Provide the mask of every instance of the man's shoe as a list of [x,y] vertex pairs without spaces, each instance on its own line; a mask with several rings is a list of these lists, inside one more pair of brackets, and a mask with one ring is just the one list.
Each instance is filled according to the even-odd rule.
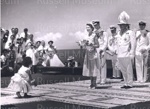
[[115,77],[111,77],[110,79],[117,79]]
[[116,79],[123,79],[121,77],[117,77]]
[[122,88],[126,88],[128,86],[123,85],[125,86],[120,87]]
[[126,89],[129,89],[133,87],[131,86],[126,86],[125,90]]
[[29,95],[28,96],[26,92],[24,95],[24,98],[28,98],[32,96]]

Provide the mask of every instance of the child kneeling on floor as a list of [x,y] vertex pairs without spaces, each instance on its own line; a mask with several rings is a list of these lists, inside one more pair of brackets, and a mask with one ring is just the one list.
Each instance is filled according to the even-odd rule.
[[22,97],[20,93],[22,92],[24,93],[24,97],[28,97],[27,93],[30,91],[31,91],[32,87],[32,85],[36,86],[35,80],[33,78],[32,80],[31,71],[30,69],[32,65],[32,61],[30,57],[25,57],[23,60],[23,64],[16,74],[12,77],[11,76],[11,81],[8,87],[9,88],[10,88],[15,91],[17,96],[20,98]]

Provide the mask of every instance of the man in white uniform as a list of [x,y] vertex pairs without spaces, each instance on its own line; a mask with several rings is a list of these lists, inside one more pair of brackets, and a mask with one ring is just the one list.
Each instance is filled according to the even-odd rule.
[[110,26],[111,36],[109,36],[108,41],[108,46],[109,52],[106,52],[110,55],[111,55],[112,62],[113,72],[113,77],[111,78],[120,78],[121,76],[121,74],[119,70],[117,69],[116,69],[115,65],[116,67],[117,60],[117,56],[116,52],[117,48],[117,39],[116,35],[117,35],[116,31],[116,27],[113,25]]
[[140,22],[139,23],[139,29],[136,33],[136,57],[135,55],[136,66],[137,82],[146,82],[147,78],[147,73],[148,67],[147,62],[148,64],[147,60],[148,62],[148,52],[150,49],[150,32],[147,32],[149,31],[145,29],[146,25],[146,23],[142,21]]
[[20,39],[21,37],[24,38],[25,43],[28,39],[30,34],[31,33],[29,33],[27,28],[26,28],[23,30],[25,31],[20,34]]
[[37,51],[35,51],[33,43],[32,42],[28,44],[29,48],[26,52],[26,57],[30,57],[32,60],[32,65],[36,65],[36,61],[35,52]]
[[11,41],[11,36],[15,34],[15,28],[11,28],[11,30],[9,30],[9,35],[7,41],[5,45],[5,49],[9,49]]
[[106,83],[106,78],[107,74],[106,71],[107,73],[106,69],[107,71],[106,66],[106,54],[105,56],[107,45],[107,33],[101,29],[100,24],[100,22],[98,21],[94,21],[92,22],[95,30],[94,31],[96,35],[98,38],[99,44],[99,48],[97,50],[99,54],[100,58],[100,66],[101,64],[100,69],[100,74],[98,74],[97,79],[97,83],[104,84]]
[[118,63],[118,67],[121,71],[123,76],[124,82],[124,86],[120,88],[126,88],[124,89],[132,88],[133,78],[133,70],[132,65],[135,53],[136,40],[135,33],[133,31],[129,30],[129,26],[130,26],[128,22],[129,18],[130,18],[128,14],[124,11],[119,15],[119,19],[118,17],[120,23],[118,24],[120,28],[120,30],[117,35],[117,53]]

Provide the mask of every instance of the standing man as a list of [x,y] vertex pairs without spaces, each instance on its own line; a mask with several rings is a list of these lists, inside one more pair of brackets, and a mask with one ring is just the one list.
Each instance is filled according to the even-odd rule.
[[111,27],[110,25],[111,36],[109,36],[108,41],[108,46],[109,52],[112,58],[112,62],[113,72],[113,77],[111,78],[121,78],[121,74],[119,70],[118,69],[117,70],[115,66],[117,62],[117,52],[116,54],[117,46],[117,36],[116,38],[117,35],[116,28],[113,24]]
[[92,22],[94,27],[94,31],[97,37],[98,37],[99,47],[97,50],[99,54],[100,58],[100,74],[98,74],[97,81],[97,83],[104,84],[106,83],[106,75],[107,77],[106,73],[107,75],[106,71],[107,73],[106,69],[107,71],[106,66],[106,55],[105,54],[107,46],[107,33],[105,31],[104,32],[100,26],[100,22],[98,21],[94,21]]
[[118,17],[120,23],[118,24],[120,28],[120,30],[117,35],[117,53],[118,63],[118,67],[121,71],[123,76],[124,82],[124,86],[120,87],[122,88],[129,89],[127,88],[132,88],[133,78],[133,70],[132,65],[135,53],[135,48],[136,44],[135,46],[136,41],[135,34],[133,31],[129,30],[129,26],[130,26],[128,22],[129,18],[130,18],[128,14],[124,11],[119,15],[119,19]]
[[26,42],[29,37],[30,33],[29,34],[27,27],[26,29],[25,27],[24,32],[23,31],[20,35],[20,37],[23,37],[25,42]]
[[136,66],[137,82],[146,82],[147,78],[147,73],[148,67],[147,62],[148,64],[147,60],[148,62],[148,52],[150,49],[150,32],[147,32],[149,31],[145,29],[146,27],[146,23],[144,21],[140,21],[139,24],[139,29],[136,33],[136,43],[137,41],[136,48],[136,57],[135,55]]
[[17,40],[19,37],[19,33],[18,35],[19,30],[20,29],[16,28],[14,30],[15,39]]
[[35,67],[36,69],[35,65],[37,64],[36,55],[35,57],[36,51],[34,48],[34,45],[31,41],[30,44],[29,42],[27,46],[29,46],[27,50],[26,51],[26,57],[30,57],[32,61],[32,68],[31,69],[34,74],[35,72]]

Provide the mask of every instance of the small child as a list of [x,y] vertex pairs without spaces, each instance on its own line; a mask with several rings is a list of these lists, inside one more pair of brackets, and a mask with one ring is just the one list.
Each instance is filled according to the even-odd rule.
[[32,87],[31,87],[32,85],[36,86],[35,81],[36,80],[33,80],[31,75],[31,71],[30,69],[32,65],[32,61],[30,57],[25,57],[23,61],[23,65],[22,66],[18,71],[12,78],[11,76],[11,81],[8,87],[12,89],[17,93],[15,94],[19,97],[17,98],[21,98],[22,97],[20,93],[22,92],[24,93],[24,97],[28,97],[27,93],[30,91],[31,91]]

